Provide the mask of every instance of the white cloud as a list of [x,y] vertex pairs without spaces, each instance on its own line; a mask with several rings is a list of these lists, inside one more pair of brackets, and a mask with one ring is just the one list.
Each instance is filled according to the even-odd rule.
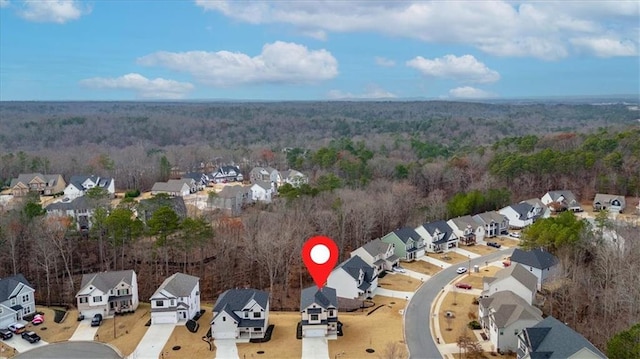
[[0,0],[0,8],[3,8],[9,6],[10,4],[9,0]]
[[446,55],[440,58],[428,59],[419,56],[406,62],[407,66],[414,68],[421,72],[422,74],[427,76],[454,79],[459,81],[475,83],[491,83],[499,80],[500,76],[498,72],[487,67],[484,63],[480,62],[472,55],[465,55],[458,57],[454,55]]
[[571,39],[571,42],[578,48],[582,49],[587,52],[599,57],[633,56],[638,53],[638,46],[629,40],[621,41],[614,38],[602,37],[592,37],[590,38],[579,38]]
[[62,24],[69,21],[78,19],[83,15],[90,13],[91,9],[88,7],[82,5],[79,1],[73,0],[25,0],[23,3],[23,9],[19,12],[21,16],[27,20],[37,22],[50,22]]
[[454,98],[469,99],[482,99],[496,97],[496,95],[490,92],[486,91],[476,88],[468,86],[464,86],[462,87],[454,88],[449,91],[449,96]]
[[316,40],[325,41],[327,40],[327,35],[325,31],[321,30],[310,30],[306,31],[302,31],[303,35],[316,39]]
[[424,0],[406,1],[284,1],[263,1],[195,0],[196,4],[206,10],[218,12],[236,20],[256,24],[266,24],[277,23],[288,24],[301,31],[311,33],[318,31],[343,33],[352,32],[375,32],[387,35],[412,38],[433,43],[448,43],[467,44],[493,55],[504,56],[528,56],[548,60],[553,60],[569,56],[575,49],[570,38],[594,37],[607,32],[614,41],[631,41],[638,50],[637,20],[640,15],[640,5],[634,1],[564,1],[560,2],[524,1],[428,1]]
[[184,98],[187,93],[193,90],[194,86],[190,83],[164,79],[163,78],[149,79],[137,73],[131,73],[115,78],[104,78],[98,77],[81,80],[80,84],[86,87],[98,89],[115,89],[134,90],[141,98],[168,99],[177,99]]
[[260,54],[253,57],[243,53],[224,51],[213,52],[193,51],[177,53],[173,52],[157,52],[139,58],[137,63],[147,66],[161,66],[177,71],[188,72],[198,80],[210,85],[224,87],[246,84],[273,83],[284,83],[288,84],[311,83],[334,78],[338,73],[338,66],[337,61],[328,50],[310,50],[301,44],[278,42],[264,45]]
[[396,63],[393,60],[382,57],[375,57],[375,63],[380,66],[385,67],[391,67],[395,66]]
[[327,97],[330,99],[338,100],[339,99],[387,99],[396,98],[397,96],[392,93],[387,91],[376,85],[371,85],[366,88],[364,93],[358,94],[354,94],[349,92],[345,92],[340,90],[332,90],[328,92]]

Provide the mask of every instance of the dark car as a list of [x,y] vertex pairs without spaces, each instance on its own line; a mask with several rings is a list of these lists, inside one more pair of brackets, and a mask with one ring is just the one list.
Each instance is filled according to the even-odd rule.
[[33,344],[41,340],[40,336],[38,336],[35,332],[31,331],[27,332],[22,333],[22,338],[28,341]]
[[0,329],[0,339],[5,340],[9,339],[13,337],[13,334],[10,330],[6,329]]
[[500,248],[501,246],[502,245],[496,242],[488,242],[487,245],[488,246],[496,248]]
[[91,325],[92,327],[99,326],[101,325],[103,318],[101,314],[95,314],[93,318],[92,317]]
[[456,282],[455,287],[462,289],[468,289],[468,290],[472,289],[472,285],[465,283],[457,283]]

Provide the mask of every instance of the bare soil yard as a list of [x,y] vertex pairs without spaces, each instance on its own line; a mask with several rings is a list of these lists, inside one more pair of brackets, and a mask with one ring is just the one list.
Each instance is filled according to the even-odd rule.
[[[2,341],[0,341],[0,357],[12,358],[13,357],[17,354],[14,350],[14,348],[9,346]],[[17,337],[13,338],[11,338],[8,342],[10,343],[13,339],[22,340],[21,338]]]
[[[212,352],[209,349],[209,344],[201,339],[208,332],[213,313],[211,305],[201,305],[201,309],[207,310],[198,321],[200,326],[196,333],[192,333],[183,325],[176,326],[172,334],[167,341],[163,349],[163,358],[168,359],[172,359],[189,358],[193,359],[200,358],[215,358],[215,345]],[[180,350],[172,350],[176,346],[180,346]]]
[[450,264],[455,264],[463,262],[468,260],[470,259],[466,256],[462,255],[452,251],[450,251],[446,253],[428,253],[427,256]]
[[125,355],[131,354],[135,349],[148,329],[145,325],[150,319],[150,303],[140,303],[138,308],[135,313],[130,314],[107,319],[104,320],[97,333],[97,341],[110,344],[116,347]]
[[514,248],[519,247],[520,243],[520,241],[518,240],[503,236],[499,237],[498,236],[496,242],[497,242],[501,244],[501,245],[506,246],[510,248]]
[[[467,274],[458,282],[466,283],[472,285],[473,289],[483,289],[483,277],[489,277],[494,276],[496,272],[503,269],[495,266],[489,266],[487,267],[481,267],[479,273],[473,273]],[[464,292],[464,290],[460,289],[455,289],[460,292]]]
[[36,310],[44,313],[45,322],[38,326],[34,326],[28,323],[27,328],[34,331],[45,341],[50,343],[68,340],[74,333],[79,323],[77,320],[78,311],[74,309],[67,312],[67,315],[63,322],[59,323],[55,323],[54,318],[54,310],[47,307],[37,307]]
[[441,268],[431,263],[420,260],[417,260],[412,262],[402,263],[402,267],[406,268],[413,271],[432,276],[441,270]]
[[480,255],[484,255],[495,252],[497,249],[487,246],[484,244],[475,244],[477,245],[469,246],[460,246],[460,248]]
[[[240,358],[254,358],[252,357],[279,359],[300,358],[302,351],[302,340],[296,339],[296,334],[297,324],[301,317],[298,312],[271,312],[269,315],[269,323],[275,325],[271,340],[265,343],[255,343],[237,344],[238,352]],[[258,355],[257,351],[263,351],[263,354]]]
[[422,281],[408,276],[395,273],[389,273],[383,278],[379,279],[378,284],[382,288],[391,290],[415,292],[422,283]]
[[[456,343],[457,339],[464,331],[470,321],[477,320],[478,314],[478,305],[474,305],[473,302],[476,297],[475,295],[461,293],[452,291],[447,293],[442,301],[438,315],[439,322],[442,335],[441,342],[446,343]],[[453,313],[452,317],[447,318],[447,312]]]

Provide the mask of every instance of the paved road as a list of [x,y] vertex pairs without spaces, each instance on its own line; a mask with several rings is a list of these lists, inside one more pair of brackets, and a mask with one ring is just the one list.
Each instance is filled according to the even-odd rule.
[[27,352],[18,354],[14,359],[40,359],[44,358],[51,359],[121,359],[122,357],[118,351],[111,346],[96,342],[85,342],[78,341],[74,342],[64,342],[54,343],[33,349]]
[[[441,271],[435,275],[420,288],[414,295],[410,301],[405,314],[405,335],[410,354],[410,359],[434,359],[442,357],[432,337],[429,318],[432,315],[431,310],[432,303],[440,291],[459,274],[455,273],[457,266],[451,266]],[[484,265],[485,261],[491,262],[499,259],[512,253],[513,249],[508,249],[499,251],[480,257],[471,260],[471,266],[476,265]],[[466,261],[459,265],[469,264]]]

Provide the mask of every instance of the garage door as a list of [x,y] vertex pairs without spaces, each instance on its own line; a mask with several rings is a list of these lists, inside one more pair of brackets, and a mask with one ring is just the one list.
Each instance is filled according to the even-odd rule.
[[177,319],[176,314],[175,312],[157,312],[155,313],[151,313],[151,316],[152,324],[173,324],[177,323]]
[[324,337],[326,333],[324,329],[305,329],[307,330],[303,330],[303,337],[311,338],[312,337]]

